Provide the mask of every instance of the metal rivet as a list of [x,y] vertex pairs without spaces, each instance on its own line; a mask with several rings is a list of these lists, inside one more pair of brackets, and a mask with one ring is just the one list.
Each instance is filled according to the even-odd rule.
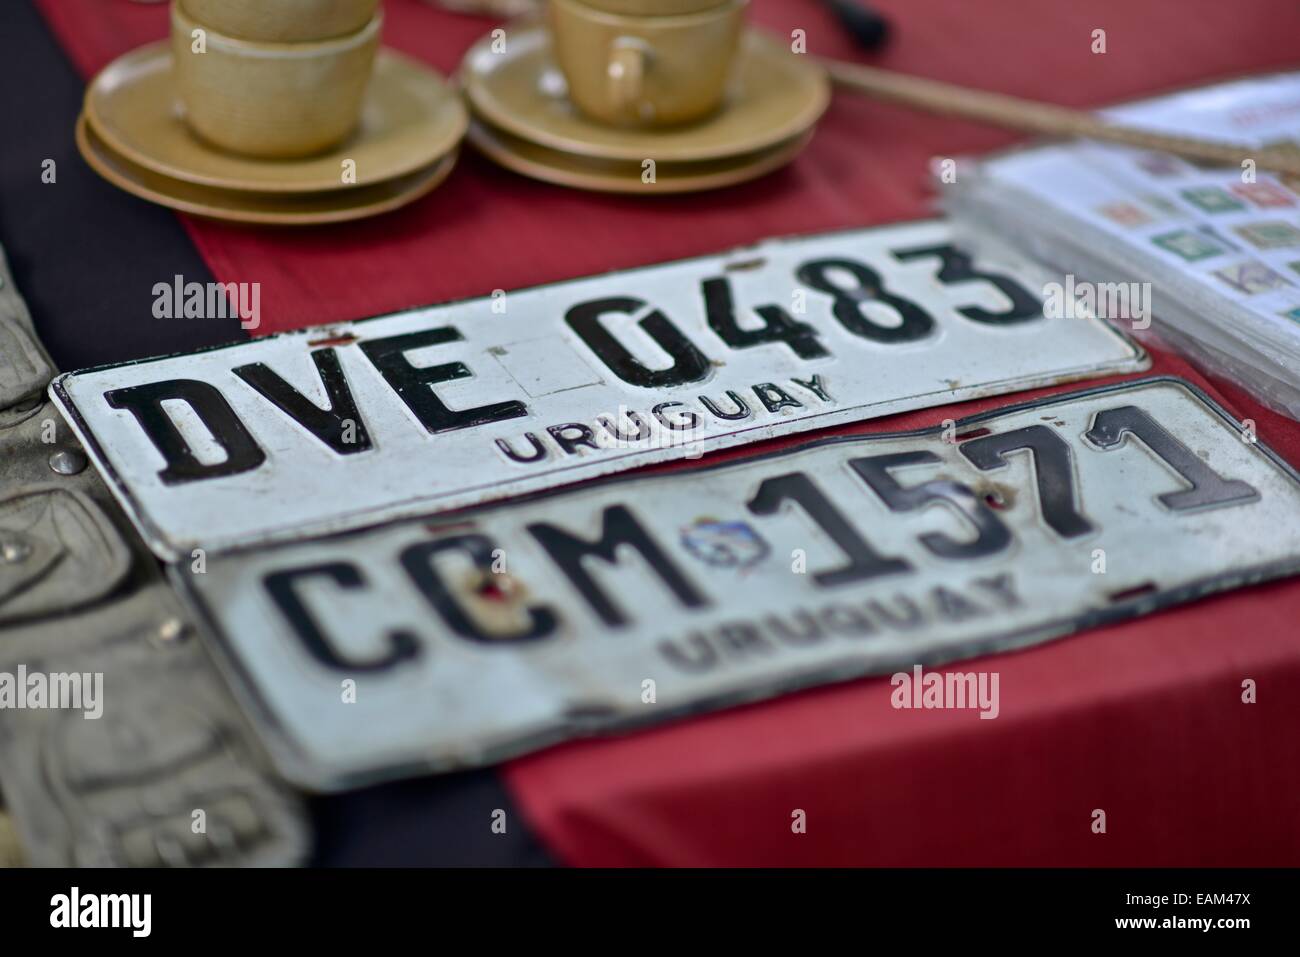
[[0,544],[0,559],[7,563],[17,563],[25,560],[32,554],[32,546],[26,542],[9,540]]
[[158,628],[157,636],[160,641],[167,644],[178,642],[184,638],[187,630],[184,622],[178,618],[173,617],[163,621]]
[[88,463],[86,456],[78,450],[60,449],[51,454],[49,460],[49,467],[56,473],[62,475],[76,475],[85,469]]

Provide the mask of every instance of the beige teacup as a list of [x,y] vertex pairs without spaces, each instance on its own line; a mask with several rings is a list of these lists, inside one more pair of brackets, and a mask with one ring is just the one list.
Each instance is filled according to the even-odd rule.
[[382,15],[377,13],[360,30],[343,37],[311,43],[268,43],[239,40],[200,26],[186,15],[178,3],[172,6],[172,46],[175,82],[190,128],[212,144],[246,155],[274,158],[305,156],[329,148],[344,139],[357,123],[378,46]]
[[266,42],[309,42],[339,37],[356,32],[366,25],[375,14],[378,0],[179,0],[187,16],[203,26],[234,38]]
[[597,3],[642,10],[675,10],[705,7],[682,13],[613,13],[581,0],[548,0],[554,56],[567,81],[569,96],[582,112],[599,121],[614,124],[652,126],[679,124],[699,119],[715,111],[723,102],[743,26],[746,0],[592,0]]

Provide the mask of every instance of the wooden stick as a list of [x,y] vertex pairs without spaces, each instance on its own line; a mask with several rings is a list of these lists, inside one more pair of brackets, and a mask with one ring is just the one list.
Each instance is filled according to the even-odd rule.
[[983,122],[1008,128],[1059,136],[1075,136],[1172,153],[1190,159],[1238,167],[1246,160],[1253,160],[1259,169],[1300,177],[1300,151],[1272,148],[1260,148],[1175,135],[1115,124],[1093,113],[831,59],[818,58],[836,84],[876,98],[935,113]]

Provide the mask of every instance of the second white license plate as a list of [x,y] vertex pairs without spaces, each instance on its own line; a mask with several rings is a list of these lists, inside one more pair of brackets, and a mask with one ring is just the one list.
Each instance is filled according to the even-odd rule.
[[368,531],[229,555],[172,570],[207,619],[283,773],[306,786],[330,788],[384,776],[487,762],[569,736],[750,700],[809,685],[1008,649],[1300,569],[1300,484],[1295,473],[1192,387],[1173,379],[1152,379],[1015,406],[943,429],[836,439],[714,467],[617,480],[432,520],[411,520]]

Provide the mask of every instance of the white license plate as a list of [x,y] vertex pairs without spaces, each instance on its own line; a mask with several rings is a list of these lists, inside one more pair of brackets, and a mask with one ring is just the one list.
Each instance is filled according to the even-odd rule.
[[895,412],[1146,367],[1141,350],[1094,318],[1044,318],[1040,304],[1044,277],[1025,261],[973,262],[953,247],[945,223],[926,222],[773,242],[743,251],[569,282],[199,352],[72,373],[57,379],[50,392],[154,551],[166,560],[187,559],[197,545],[211,551],[324,532],[503,498],[713,449]]
[[376,777],[484,763],[568,737],[774,695],[790,689],[1023,646],[1202,595],[1300,571],[1300,477],[1189,384],[1165,377],[1059,396],[919,432],[825,439],[791,450],[706,468],[613,480],[431,520],[410,520],[361,532],[217,557],[199,574],[183,563],[172,574],[195,601],[283,773],[306,786],[332,788]]

